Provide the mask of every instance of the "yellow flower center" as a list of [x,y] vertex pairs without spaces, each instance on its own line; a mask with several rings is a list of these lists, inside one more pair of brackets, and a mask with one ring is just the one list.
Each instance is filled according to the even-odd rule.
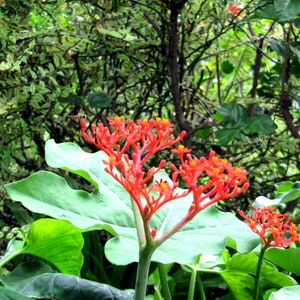
[[218,174],[222,171],[218,168],[214,168],[213,171],[215,174]]
[[115,161],[115,157],[113,156],[109,156],[108,160],[109,160],[110,163],[113,163]]
[[240,168],[235,168],[235,171],[237,174],[241,174],[243,170]]
[[160,184],[160,188],[164,190],[165,189],[169,186],[168,185],[166,182],[161,182]]
[[228,163],[228,160],[226,159],[221,159],[221,160],[224,165]]
[[197,165],[197,161],[194,159],[193,159],[189,161],[189,165],[192,167],[195,167]]

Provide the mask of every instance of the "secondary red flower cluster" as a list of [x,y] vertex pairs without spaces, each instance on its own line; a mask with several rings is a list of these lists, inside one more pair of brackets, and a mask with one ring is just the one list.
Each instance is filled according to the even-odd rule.
[[[105,152],[108,156],[108,160],[103,162],[108,166],[104,169],[125,188],[138,206],[144,220],[149,220],[154,213],[167,202],[183,197],[192,192],[193,200],[189,212],[191,218],[201,210],[217,201],[235,196],[248,188],[247,173],[243,168],[235,168],[225,159],[217,158],[215,152],[211,152],[208,159],[204,157],[195,158],[190,155],[191,150],[181,145],[171,151],[180,156],[181,165],[177,167],[171,163],[172,175],[172,180],[157,180],[153,182],[153,178],[166,164],[166,160],[162,159],[157,167],[147,167],[148,159],[162,149],[177,144],[185,135],[184,130],[177,139],[173,135],[173,125],[167,120],[158,118],[156,119],[131,121],[127,122],[121,117],[115,117],[109,120],[110,129],[102,124],[91,124],[91,132],[86,132],[86,121],[81,121],[81,128],[84,138]],[[177,176],[181,176],[187,186],[187,190],[178,190],[179,182]]]
[[258,207],[253,207],[253,212],[251,216],[245,215],[245,213],[238,209],[238,212],[247,222],[252,231],[258,234],[262,240],[264,248],[267,248],[272,246],[277,247],[281,247],[285,248],[289,247],[292,242],[300,241],[300,236],[299,229],[295,224],[291,222],[291,218],[286,215],[288,214],[281,214],[275,210],[275,208],[270,206],[262,208]]
[[229,11],[233,16],[238,17],[242,17],[241,12],[240,14],[241,8],[236,4],[231,5],[229,7]]
[[[249,187],[249,183],[247,181],[247,171],[240,167],[236,168],[225,159],[217,157],[214,151],[210,152],[208,159],[204,157],[194,158],[188,153],[191,151],[180,144],[177,149],[172,149],[171,152],[179,154],[181,164],[179,168],[172,164],[170,166],[173,171],[173,181],[177,179],[177,175],[180,175],[189,189],[193,194],[193,204],[190,209],[191,213],[196,213],[214,203],[218,201],[230,198],[244,191]],[[202,183],[204,180],[205,184]]]

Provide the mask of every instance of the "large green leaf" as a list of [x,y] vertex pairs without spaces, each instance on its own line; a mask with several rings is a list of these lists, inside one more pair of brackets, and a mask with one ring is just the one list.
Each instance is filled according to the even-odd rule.
[[32,298],[31,297],[27,297],[9,289],[5,288],[0,286],[0,290],[1,300],[17,300],[15,299],[22,300],[32,300]]
[[[251,252],[252,253],[242,254],[237,253],[233,255],[228,266],[229,271],[238,271],[252,275],[256,275],[256,269],[258,261],[258,257],[255,253]],[[275,266],[265,262],[263,262],[261,272],[261,278],[262,278],[277,286],[281,286],[295,285],[296,281],[291,277],[285,274],[278,271]]]
[[79,228],[84,230],[93,229],[104,229],[114,235],[122,227],[130,230],[135,230],[131,208],[126,205],[120,198],[111,191],[108,186],[100,192],[96,189],[92,194],[81,190],[73,190],[67,183],[65,179],[51,172],[41,171],[32,175],[27,178],[5,186],[8,193],[13,200],[21,202],[26,207],[32,211],[44,214],[60,219],[69,221]]
[[84,151],[77,145],[73,143],[61,143],[57,144],[54,140],[47,140],[45,147],[45,157],[48,165],[54,168],[60,168],[81,176],[91,183],[101,191],[111,198],[115,198],[117,194],[121,198],[123,202],[130,206],[130,199],[129,195],[122,186],[112,179],[111,175],[104,171],[105,165],[103,164],[103,160],[107,160],[107,155],[101,151],[94,153],[88,153]]
[[[220,273],[224,280],[225,280],[237,299],[251,299],[251,295],[253,295],[254,281],[253,277],[256,273],[256,269],[258,261],[258,256],[252,252],[247,254],[240,254],[238,253],[232,256],[232,258],[227,261],[227,270],[220,272]],[[276,287],[291,286],[295,285],[296,281],[291,277],[285,274],[279,272],[275,267],[263,262],[261,273],[261,279]]]
[[273,133],[277,127],[275,123],[273,121],[270,116],[263,114],[258,114],[260,115],[255,115],[250,117],[245,121],[244,126],[243,132],[247,134],[252,134],[267,135]]
[[79,275],[83,262],[83,256],[81,252],[84,241],[80,230],[67,221],[51,219],[47,218],[48,219],[40,219],[36,221],[31,225],[28,233],[25,239],[25,242],[13,239],[9,244],[5,256],[1,259],[0,264],[1,265],[16,256],[22,254],[28,254],[45,259],[57,268],[61,272],[69,274]]
[[2,284],[8,289],[26,296],[35,297],[33,298],[55,297],[55,299],[74,300],[106,300],[126,300],[133,299],[131,291],[125,292],[108,285],[86,280],[73,275],[57,273],[52,270],[47,266],[39,262],[34,261],[18,265],[14,270],[5,277],[1,277]]
[[277,193],[275,198],[276,200],[281,199],[282,202],[285,203],[292,201],[300,197],[300,182],[298,181],[294,183],[288,182],[287,182],[283,185],[279,186]]
[[218,108],[218,112],[222,115],[223,119],[222,121],[225,125],[226,127],[230,127],[230,126],[234,127],[238,127],[243,126],[243,124],[247,119],[249,115],[247,109],[241,105],[240,104],[232,103],[227,103],[220,105]]
[[224,128],[225,129],[220,129],[216,131],[216,136],[220,144],[225,146],[235,139],[241,139],[241,140],[245,138],[245,136],[240,130],[236,129],[232,129]]
[[254,277],[246,273],[235,271],[229,271],[231,272],[227,272],[221,273],[222,278],[224,279],[231,291],[235,296],[235,299],[242,300],[247,300],[252,299],[254,283]]
[[111,106],[111,100],[105,93],[101,92],[93,92],[88,95],[88,101],[89,105],[93,108],[106,108]]
[[259,9],[255,12],[255,17],[270,19],[278,22],[281,23],[287,22],[299,15],[300,11],[300,2],[297,0],[260,0],[257,5]]
[[[68,220],[80,229],[105,229],[113,234],[118,236],[110,240],[106,245],[106,254],[111,261],[117,264],[125,264],[138,260],[138,245],[136,237],[136,231],[132,211],[117,195],[111,198],[97,191],[90,193],[74,190],[69,187],[64,179],[53,173],[41,171],[21,181],[7,185],[6,189],[13,200],[20,201],[26,207],[35,212],[44,213],[56,218]],[[212,207],[203,211],[159,248],[154,255],[154,259],[164,263],[174,262],[189,263],[193,261],[199,253],[211,253],[216,254],[222,252],[226,244],[227,236],[235,240],[238,251],[246,252],[255,247],[259,240],[246,225],[231,214],[220,212]],[[164,224],[166,230],[173,224],[181,219],[191,200],[187,198],[165,205],[153,218],[152,226],[159,228]],[[51,181],[51,189],[48,185]],[[35,188],[38,184],[39,190]],[[189,245],[187,248],[182,245]]]
[[298,285],[296,286],[292,286],[284,287],[281,289],[275,292],[271,293],[269,300],[294,300],[299,299],[300,291],[300,286]]
[[[64,179],[52,173],[42,171],[35,174],[26,179],[7,185],[6,190],[12,199],[20,202],[30,210],[41,213],[45,213],[53,217],[70,221],[80,229],[89,230],[102,228],[116,236],[108,241],[105,247],[105,252],[109,260],[116,264],[126,264],[138,260],[138,245],[134,220],[129,198],[125,190],[109,175],[104,172],[101,161],[104,157],[103,153],[93,154],[85,153],[78,147],[70,143],[58,145],[51,141],[46,148],[47,162],[53,167],[62,167],[78,174],[83,173],[94,181],[99,188],[92,193],[71,189]],[[221,253],[227,243],[241,252],[247,252],[254,248],[259,242],[258,237],[242,222],[237,219],[233,214],[221,212],[212,207],[201,212],[189,223],[158,248],[153,256],[154,260],[164,263],[174,262],[183,263],[192,263],[200,253],[209,253],[216,254]],[[161,230],[165,231],[180,220],[188,209],[192,200],[189,196],[179,200],[170,202],[160,209],[153,217],[150,226],[158,228],[158,235]],[[166,176],[163,171],[159,176]]]
[[294,18],[300,14],[300,1],[298,0],[274,0],[276,15],[280,18],[276,21],[281,22],[286,22]]
[[255,206],[270,206],[268,205],[274,206],[278,205],[282,203],[287,203],[294,200],[299,198],[300,196],[300,182],[298,181],[294,183],[292,182],[286,182],[280,185],[279,186],[276,192],[276,194],[275,199],[269,199],[263,196],[260,196],[256,198],[254,203],[252,204]]
[[[231,213],[224,213],[219,211],[213,207],[211,207],[199,213],[196,217],[173,236],[160,246],[153,255],[153,260],[164,263],[168,263],[175,262],[183,264],[188,264],[194,262],[199,254],[219,254],[224,250],[226,243],[241,252],[247,252],[258,244],[259,240],[255,234],[254,235],[244,223],[240,221]],[[118,236],[108,241],[105,250],[106,256],[111,260],[123,264],[125,263],[124,254],[119,250],[126,247],[127,251],[126,256],[128,260],[130,256],[132,261],[137,261],[137,250],[136,252],[137,243],[133,243],[135,236],[125,236],[127,237]],[[152,223],[152,227],[161,228],[163,223],[166,230],[172,226],[176,221],[180,220],[187,209],[187,199],[165,205],[153,218]],[[232,245],[231,237],[235,241]]]
[[300,248],[281,249],[279,248],[271,248],[267,250],[265,254],[265,258],[271,261],[282,268],[293,273],[294,274],[298,276],[300,276]]

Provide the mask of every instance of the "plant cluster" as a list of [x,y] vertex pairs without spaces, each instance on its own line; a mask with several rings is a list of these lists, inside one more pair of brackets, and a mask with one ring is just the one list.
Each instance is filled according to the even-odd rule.
[[[126,122],[121,116],[109,120],[109,126],[92,124],[89,133],[85,119],[81,123],[83,137],[103,151],[88,154],[73,143],[56,144],[52,139],[46,143],[46,160],[50,166],[64,169],[81,176],[96,187],[92,193],[72,189],[63,178],[51,172],[40,171],[25,179],[5,186],[12,200],[19,201],[31,211],[53,217],[41,218],[31,224],[28,230],[21,230],[22,239],[11,239],[5,255],[0,261],[2,267],[21,254],[30,254],[45,260],[49,265],[34,260],[17,266],[11,273],[2,275],[0,290],[8,297],[21,295],[40,297],[59,297],[81,299],[79,295],[84,295],[84,299],[95,299],[110,295],[111,299],[147,299],[176,299],[179,282],[173,281],[173,287],[168,281],[168,273],[180,263],[184,272],[191,272],[190,281],[184,296],[188,299],[194,299],[198,293],[202,299],[206,299],[205,284],[198,274],[215,274],[223,283],[218,282],[226,288],[226,297],[238,299],[255,299],[281,297],[290,292],[293,296],[299,292],[299,286],[293,277],[277,269],[275,265],[298,274],[299,263],[295,256],[299,249],[295,246],[300,240],[299,228],[285,214],[281,214],[269,205],[263,208],[254,206],[252,217],[239,210],[239,214],[246,219],[251,230],[231,213],[224,213],[211,206],[216,202],[230,198],[243,192],[248,188],[247,173],[242,167],[233,167],[231,163],[211,152],[208,157],[197,158],[191,155],[191,150],[181,144],[170,151],[179,156],[180,165],[170,164],[171,178],[162,170],[167,164],[167,159],[162,159],[156,168],[148,164],[150,157],[167,147],[172,147],[180,142],[186,133],[182,132],[179,137],[173,136],[173,124],[164,119],[139,120]],[[112,265],[128,265],[136,261],[137,267],[134,286],[125,286],[134,289],[122,291],[119,286],[106,285],[110,281],[99,284],[77,277],[84,274],[84,261],[92,253],[83,254],[85,240],[82,233],[100,229],[107,231],[112,236],[104,244],[104,255]],[[263,199],[262,203],[272,202],[278,205],[287,197],[290,202],[296,198],[293,189],[276,200]],[[155,290],[151,293],[147,288],[153,276]],[[50,284],[40,289],[40,281],[51,280]],[[97,267],[104,271],[103,260]],[[74,289],[75,280],[81,283]],[[158,266],[151,270],[151,262]],[[54,282],[60,279],[60,285]],[[277,252],[281,247],[283,252]],[[196,290],[196,281],[199,286]]]
[[[85,299],[92,298],[113,286],[111,298],[131,298],[134,289],[143,292],[134,282],[149,268],[149,276],[137,281],[147,285],[148,299],[225,298],[249,299],[253,297],[273,300],[298,288],[299,264],[296,259],[298,251],[300,143],[299,122],[300,2],[296,0],[249,0],[243,1],[209,0],[189,1],[185,0],[39,1],[10,0],[0,2],[0,132],[0,234],[2,275],[0,288],[9,299],[25,296],[23,274],[29,274],[27,283],[36,298],[51,297],[74,299],[73,289]],[[146,265],[142,268],[140,248],[147,253]],[[46,285],[56,278],[62,283],[58,286]],[[41,281],[47,287],[47,292],[42,293],[39,289]],[[43,259],[43,263],[30,261],[30,256]],[[245,218],[251,228],[240,222],[240,218]],[[30,262],[21,265],[23,254]],[[54,290],[59,290],[61,294],[54,296]],[[184,253],[179,250],[186,245]],[[53,243],[60,245],[55,249]]]

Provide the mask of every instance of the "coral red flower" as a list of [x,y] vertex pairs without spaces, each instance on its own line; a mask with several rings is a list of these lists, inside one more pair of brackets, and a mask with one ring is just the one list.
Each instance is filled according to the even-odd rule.
[[[104,169],[125,188],[136,203],[144,220],[148,222],[154,213],[167,202],[184,197],[188,194],[193,193],[193,201],[184,222],[194,217],[197,213],[215,202],[233,197],[248,188],[247,173],[243,168],[234,168],[227,160],[216,157],[215,152],[211,152],[208,159],[204,157],[194,158],[190,155],[191,150],[181,145],[171,151],[180,157],[181,166],[177,168],[174,164],[170,166],[173,171],[172,180],[168,181],[164,180],[152,182],[154,175],[166,165],[166,160],[162,159],[157,167],[147,168],[146,164],[151,156],[165,148],[177,144],[185,135],[184,130],[177,139],[173,135],[173,125],[168,120],[157,118],[157,119],[130,121],[126,124],[125,120],[121,117],[117,117],[109,120],[110,129],[102,124],[91,124],[91,132],[86,132],[86,121],[81,121],[81,127],[84,138],[102,150],[108,155],[108,159],[103,162],[108,167]],[[177,189],[179,185],[178,176],[182,177],[187,187],[186,191]]]
[[117,116],[109,120],[110,129],[102,124],[92,124],[90,133],[86,133],[86,121],[81,121],[81,128],[84,138],[105,152],[108,156],[108,160],[103,162],[108,166],[105,170],[115,178],[128,191],[132,198],[137,204],[141,213],[145,218],[150,219],[154,212],[167,202],[183,196],[175,193],[178,183],[174,182],[171,184],[167,183],[157,183],[149,184],[155,174],[165,166],[166,160],[161,160],[157,168],[152,167],[146,171],[145,166],[150,157],[159,151],[167,147],[174,145],[180,141],[185,135],[184,130],[177,139],[173,135],[173,125],[168,120],[157,118],[157,119],[130,121],[126,124],[125,120],[121,117]]
[[229,11],[233,16],[237,17],[241,17],[242,15],[240,14],[241,8],[236,4],[231,5],[229,7]]
[[193,193],[193,202],[191,206],[190,213],[193,215],[214,203],[218,201],[227,199],[235,196],[243,192],[249,187],[249,183],[247,181],[247,172],[242,168],[235,168],[225,159],[217,157],[214,151],[210,152],[208,160],[204,157],[197,158],[193,158],[190,154],[186,154],[186,160],[183,155],[183,151],[179,152],[177,150],[172,152],[180,154],[181,165],[178,169],[173,163],[170,167],[174,171],[173,178],[175,178],[179,175],[182,177],[189,190]]
[[289,247],[292,242],[300,241],[300,237],[299,228],[295,224],[291,222],[291,218],[286,215],[288,214],[281,214],[275,210],[275,208],[270,206],[262,208],[258,207],[253,207],[253,212],[251,216],[246,215],[243,211],[237,210],[240,215],[247,221],[248,225],[252,230],[254,232],[259,235],[262,241],[264,247],[267,248],[272,246],[285,248]]

